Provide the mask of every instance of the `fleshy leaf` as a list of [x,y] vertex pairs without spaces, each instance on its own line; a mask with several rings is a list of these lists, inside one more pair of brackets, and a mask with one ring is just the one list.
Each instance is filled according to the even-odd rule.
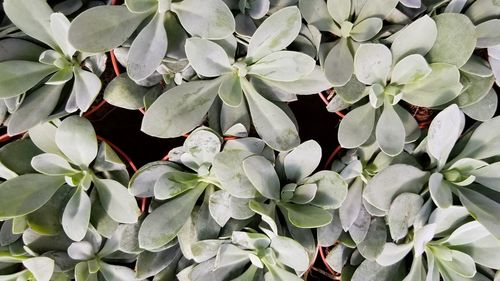
[[5,219],[25,215],[38,209],[47,203],[64,182],[64,177],[60,176],[50,176],[38,174],[25,174],[0,184],[0,204],[2,207],[0,210],[0,218]]
[[247,54],[247,59],[254,62],[269,54],[283,49],[289,45],[298,36],[301,26],[301,17],[299,9],[291,5],[290,7],[284,8],[274,13],[261,24],[252,37],[249,43]]
[[159,97],[149,108],[146,112],[143,120],[141,130],[146,133],[153,136],[165,138],[180,136],[190,131],[200,124],[212,105],[217,95],[220,80],[195,81],[184,83],[171,89]]

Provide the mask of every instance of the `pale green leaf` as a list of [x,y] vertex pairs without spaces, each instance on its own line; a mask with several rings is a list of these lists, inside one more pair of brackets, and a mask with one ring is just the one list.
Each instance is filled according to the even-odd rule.
[[40,154],[32,158],[31,164],[35,170],[43,174],[56,176],[59,175],[64,175],[77,173],[78,171],[71,167],[67,160],[59,155],[50,153],[43,153],[45,154]]
[[324,62],[323,67],[325,71],[326,76],[333,86],[343,86],[348,83],[351,78],[354,71],[354,60],[353,55],[350,50],[348,45],[349,41],[345,38],[342,38],[336,42],[336,43],[329,52]]
[[127,72],[131,79],[137,81],[145,79],[154,73],[155,71],[160,65],[167,51],[168,42],[167,40],[167,36],[164,25],[164,13],[157,13],[151,21],[144,27],[131,44],[128,55],[127,64]]
[[138,207],[135,199],[126,187],[116,181],[108,179],[99,179],[94,176],[93,181],[98,192],[101,205],[109,216],[114,220],[121,223],[136,223],[141,212]]
[[254,198],[257,192],[250,181],[246,176],[241,164],[244,159],[252,155],[249,151],[239,150],[226,150],[216,155],[213,162],[212,171],[221,183],[221,188],[225,190],[235,197],[240,198]]
[[242,166],[245,174],[255,188],[264,196],[270,199],[279,200],[280,198],[280,182],[278,177],[271,162],[264,157],[259,155],[247,157],[242,163]]
[[327,211],[321,208],[315,206],[309,205],[299,205],[293,204],[283,203],[278,206],[285,208],[286,210],[288,218],[293,225],[299,228],[317,228],[329,224],[332,220],[332,215]]
[[217,95],[220,83],[219,79],[204,81],[194,81],[182,84],[169,90],[158,98],[149,108],[146,112],[143,120],[141,130],[146,133],[153,136],[165,138],[180,136],[190,131],[200,124],[212,105]]
[[418,54],[414,54],[403,58],[395,65],[392,74],[391,79],[391,83],[403,84],[413,83],[425,78],[430,74],[432,70],[428,64],[423,56]]
[[398,62],[403,58],[411,54],[418,54],[425,56],[435,43],[437,36],[437,29],[436,24],[433,19],[426,15],[414,21],[397,33],[391,46],[394,61]]
[[[172,241],[190,216],[194,206],[197,200],[204,190],[202,187],[197,187],[171,200],[166,202],[162,205],[154,210],[144,221],[141,226],[139,233],[139,243],[141,248],[149,250],[157,249]],[[173,218],[169,220],[164,220],[167,216]]]
[[449,106],[438,114],[433,120],[429,128],[427,140],[427,152],[438,160],[438,170],[442,169],[446,163],[451,152],[456,142],[460,136],[465,126],[465,119],[464,115],[457,106],[454,104]]
[[420,192],[424,185],[427,181],[429,176],[427,172],[422,171],[415,167],[404,164],[395,164],[386,168],[373,177],[368,183],[364,190],[363,196],[370,204],[379,209],[384,211],[388,211],[391,203],[396,196],[402,193],[407,192],[416,193]]
[[444,13],[433,17],[437,27],[437,36],[436,41],[426,56],[430,62],[436,62],[453,64],[460,68],[462,66],[468,61],[476,46],[476,34],[474,25],[468,17],[462,14],[456,13]]
[[486,121],[492,118],[495,114],[497,110],[498,106],[498,97],[494,89],[490,89],[487,95],[478,102],[460,109],[468,116],[476,120],[481,121]]
[[299,9],[295,6],[291,6],[280,10],[274,13],[262,23],[253,35],[249,43],[247,54],[247,60],[254,62],[266,56],[267,55],[285,48],[298,36],[301,26],[301,17]]
[[301,244],[290,238],[281,236],[276,236],[271,239],[271,243],[270,247],[274,250],[277,256],[277,260],[285,265],[290,267],[299,272],[308,270],[309,265],[309,259],[307,253]]
[[224,103],[225,104],[232,107],[237,107],[241,105],[243,101],[243,95],[240,80],[242,79],[238,76],[233,74],[228,74],[224,76],[224,77],[220,85],[218,92],[219,96]]
[[351,37],[358,42],[362,42],[367,41],[371,39],[376,35],[379,33],[382,28],[383,24],[383,20],[379,18],[377,18],[371,17],[373,18],[368,18],[354,25],[350,33]]
[[73,88],[70,99],[68,103],[67,107],[70,111],[76,108],[73,108],[74,106],[71,101],[72,99],[76,102],[77,109],[79,109],[83,112],[87,111],[90,107],[99,93],[101,89],[102,84],[100,79],[93,73],[84,70],[78,67],[74,67],[73,70],[75,78]]
[[91,210],[91,204],[90,199],[86,193],[80,188],[77,188],[75,192],[69,201],[64,210],[62,218],[62,225],[65,232],[72,240],[77,241],[82,240],[87,232],[89,225]]
[[413,225],[414,221],[424,202],[422,197],[420,195],[412,193],[402,193],[396,197],[392,203],[388,212],[387,219],[391,236],[393,240],[397,241],[404,238],[408,233],[409,227]]
[[22,216],[32,212],[38,209],[48,202],[57,190],[61,187],[64,182],[64,177],[58,176],[51,176],[36,174],[25,174],[0,184],[0,204],[2,207],[0,210],[0,217],[2,219]]
[[383,152],[390,156],[395,156],[399,154],[403,151],[405,140],[405,130],[404,125],[399,116],[394,109],[394,107],[386,100],[384,103],[383,111],[377,122],[375,130],[375,134],[377,142]]
[[303,17],[309,24],[314,26],[323,31],[328,31],[332,33],[339,34],[340,32],[339,27],[337,27],[328,11],[327,5],[324,0],[299,0],[299,7]]
[[69,42],[68,38],[69,34],[68,35],[70,24],[70,22],[63,13],[53,13],[50,17],[50,25],[52,33],[51,33],[53,38],[57,43],[57,44],[61,50],[66,56],[71,58],[75,54],[76,50]]
[[279,151],[287,151],[299,145],[300,141],[297,129],[295,125],[288,115],[279,107],[259,94],[247,80],[241,80],[244,93],[248,103],[253,123],[257,132],[264,141],[272,148]]
[[476,26],[476,31],[477,41],[476,48],[486,48],[495,46],[500,44],[500,36],[497,31],[500,29],[500,19],[492,19],[481,23]]
[[228,37],[235,31],[235,20],[230,10],[223,1],[217,0],[206,0],[202,1],[194,0],[182,0],[184,1],[172,3],[172,11],[176,14],[185,30],[193,36],[209,39],[223,39]]
[[134,81],[129,78],[127,74],[123,74],[113,79],[106,87],[104,94],[104,99],[112,105],[123,108],[132,110],[137,109],[143,108],[145,106],[144,101],[145,96],[149,93],[150,89],[137,85]]
[[339,208],[344,201],[347,195],[347,184],[340,175],[333,171],[320,171],[310,176],[304,180],[304,184],[311,184],[313,183],[317,185],[317,189],[315,198],[309,203],[322,208],[329,209],[335,209]]
[[186,40],[185,49],[187,57],[191,65],[198,74],[205,77],[217,77],[227,73],[232,72],[232,68],[228,56],[222,47],[216,43],[213,42],[206,39],[196,38],[191,38]]
[[429,190],[433,201],[438,207],[443,208],[447,208],[451,206],[453,202],[452,190],[449,183],[443,179],[443,175],[439,173],[433,173],[429,179]]
[[351,14],[351,0],[328,0],[327,5],[328,11],[336,23],[341,24],[345,21],[348,20]]
[[25,98],[21,105],[10,117],[7,130],[10,135],[16,135],[22,133],[43,122],[51,115],[59,100],[63,86],[61,85],[54,86],[50,85],[44,85],[27,96]]
[[290,82],[295,81],[310,74],[314,70],[316,63],[314,59],[307,55],[302,53],[290,51],[277,51],[264,57],[248,67],[248,74],[260,76],[261,78],[277,81]]
[[48,65],[36,62],[11,60],[13,61],[8,61],[0,62],[0,98],[8,98],[17,96],[27,91],[39,83],[43,79],[52,73],[56,72],[57,68],[52,65]]
[[91,123],[87,119],[77,116],[70,116],[63,121],[57,130],[55,138],[58,147],[70,161],[77,165],[81,165],[88,168],[90,164],[95,158],[98,150],[96,135]]
[[414,83],[404,85],[401,89],[403,93],[403,100],[413,105],[425,107],[433,107],[444,104],[456,98],[460,94],[463,87],[460,83],[460,73],[456,66],[445,63],[434,63],[430,65],[432,72],[424,78]]
[[129,38],[139,25],[148,15],[147,13],[131,13],[125,5],[119,6],[105,5],[91,8],[78,15],[72,22],[69,31],[69,41],[77,50],[94,53],[104,52],[119,46]]
[[309,140],[301,144],[285,156],[284,161],[284,168],[287,179],[291,180],[294,182],[298,182],[302,179],[310,175],[318,166],[321,160],[322,155],[322,151],[321,146],[317,142],[313,140]]
[[33,274],[34,278],[38,281],[47,281],[51,280],[51,278],[54,272],[55,266],[55,261],[47,257],[34,257],[23,261],[23,265]]
[[358,147],[363,144],[369,139],[372,134],[375,124],[375,109],[369,104],[365,104],[350,111],[342,120],[339,127],[338,137],[340,145],[345,148],[353,148]]
[[400,261],[411,251],[413,247],[413,243],[402,244],[398,245],[391,242],[385,244],[383,250],[380,254],[376,259],[377,263],[383,266],[389,266],[394,264]]
[[7,0],[2,4],[6,14],[13,23],[29,36],[38,40],[50,46],[55,49],[57,45],[52,36],[52,31],[50,27],[50,17],[53,12],[50,6],[44,1],[20,0]]
[[359,81],[367,85],[371,85],[377,83],[384,85],[389,75],[392,65],[392,55],[389,49],[385,45],[368,43],[362,45],[358,48],[354,57],[354,73]]

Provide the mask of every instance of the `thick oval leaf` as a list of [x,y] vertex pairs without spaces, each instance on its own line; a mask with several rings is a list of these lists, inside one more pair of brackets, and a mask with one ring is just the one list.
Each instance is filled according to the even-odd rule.
[[406,57],[399,61],[394,67],[391,77],[391,83],[396,83],[400,85],[416,82],[426,77],[430,74],[432,70],[428,64],[423,56],[418,54],[414,54]]
[[77,170],[73,169],[66,159],[56,154],[48,153],[43,153],[45,154],[40,154],[32,158],[31,164],[35,170],[43,174],[56,176],[59,175],[73,174],[77,172]]
[[407,192],[416,193],[420,192],[423,186],[427,181],[429,174],[415,167],[404,164],[396,164],[388,167],[381,171],[370,180],[365,188],[363,196],[370,204],[379,209],[384,211],[388,211],[391,203],[396,196],[402,193]]
[[158,98],[149,108],[146,112],[143,120],[141,130],[147,134],[158,137],[166,138],[177,137],[189,132],[201,123],[216,98],[221,81],[218,79],[213,80],[201,81],[194,81],[182,84],[169,90]]
[[284,162],[284,166],[286,177],[294,183],[298,183],[302,179],[310,175],[318,166],[321,160],[322,155],[322,151],[321,147],[317,142],[313,140],[309,140],[301,144],[285,156]]
[[376,261],[379,264],[383,266],[389,266],[396,263],[400,261],[411,251],[413,247],[413,243],[401,244],[398,245],[391,242],[390,243],[386,243],[383,249],[383,250],[377,258]]
[[93,73],[84,70],[78,67],[74,67],[73,73],[75,78],[72,92],[68,102],[66,108],[69,112],[79,109],[83,112],[87,111],[90,107],[99,93],[102,85],[100,79]]
[[198,38],[191,38],[186,40],[185,49],[187,58],[197,74],[206,77],[217,77],[232,71],[232,68],[227,54],[221,46],[209,40]]
[[478,102],[460,109],[468,116],[478,121],[486,121],[492,118],[495,114],[497,110],[498,106],[498,96],[494,89],[490,89],[487,95]]
[[154,17],[141,31],[134,40],[129,50],[127,62],[127,72],[131,79],[138,81],[145,79],[155,72],[155,71],[160,65],[167,51],[168,44],[166,31],[164,25],[164,13],[157,13]]
[[[139,243],[141,248],[149,250],[157,249],[172,241],[190,216],[198,197],[203,193],[204,189],[203,187],[197,187],[165,203],[156,209],[148,216],[146,218],[142,224],[139,233]],[[163,219],[166,217],[172,218],[168,220]]]
[[64,210],[62,218],[62,225],[65,232],[68,237],[75,241],[79,241],[82,240],[87,232],[89,225],[91,210],[91,204],[89,196],[80,188],[77,189],[69,201]]
[[192,0],[184,0],[180,2],[175,2],[171,4],[172,11],[176,13],[184,29],[193,36],[209,39],[224,39],[231,35],[235,29],[235,20],[230,10],[223,1],[217,0],[208,0],[204,1]]
[[280,182],[277,174],[275,171],[273,166],[269,160],[262,156],[257,155],[255,156],[251,156],[247,158],[242,162],[242,166],[245,174],[255,188],[264,196],[270,199],[279,200],[280,198]]
[[476,26],[476,30],[477,42],[476,48],[483,48],[492,47],[500,44],[500,36],[497,31],[500,29],[500,19],[494,19],[481,23]]
[[36,257],[28,259],[23,261],[23,265],[32,273],[35,280],[40,281],[47,281],[51,280],[51,278],[54,272],[55,267],[55,263],[53,259],[46,257],[39,256],[41,257]]
[[169,199],[179,195],[195,187],[199,177],[195,174],[182,172],[167,172],[158,178],[158,179],[154,185],[154,191],[155,199],[162,200]]
[[243,95],[240,80],[243,79],[234,74],[227,74],[223,79],[218,91],[219,96],[224,103],[225,104],[231,107],[238,107],[242,105],[243,99]]
[[460,83],[460,73],[457,67],[453,65],[445,63],[434,63],[430,65],[432,72],[424,78],[419,80],[414,83],[404,85],[401,90],[403,93],[402,99],[411,104],[424,107],[435,107],[446,103],[456,98],[460,94],[463,87]]
[[43,122],[49,117],[58,103],[63,87],[63,85],[44,85],[25,98],[22,104],[10,117],[8,125],[8,133],[11,135],[16,135],[22,133]]
[[404,274],[396,274],[400,265],[395,263],[394,265],[385,267],[380,265],[374,261],[366,260],[361,263],[361,264],[356,270],[353,275],[351,280],[354,281],[367,281],[365,280],[376,281],[398,280],[400,279],[392,279],[395,278],[403,278]]
[[307,55],[302,53],[290,51],[278,51],[265,56],[254,64],[248,67],[248,73],[252,75],[256,75],[266,79],[277,81],[290,82],[295,81],[310,74],[314,70],[316,63],[314,59]]
[[383,20],[379,18],[371,17],[373,18],[368,18],[356,24],[352,29],[350,33],[351,37],[358,42],[361,42],[369,40],[379,33],[382,28],[383,24]]
[[78,15],[72,22],[69,31],[69,41],[77,50],[93,53],[105,52],[117,47],[123,43],[129,38],[139,25],[148,15],[148,13],[133,13],[128,10],[126,6],[116,6],[107,5],[103,6],[98,6],[87,10]]
[[337,27],[328,11],[327,5],[324,0],[299,0],[299,7],[303,17],[309,24],[314,26],[323,31],[328,31],[335,34],[340,34],[340,29]]
[[436,41],[431,50],[428,52],[427,57],[430,62],[436,62],[453,64],[459,67],[463,66],[470,58],[476,46],[476,34],[474,25],[468,17],[462,14],[456,13],[444,13],[433,17],[437,27],[437,36]]
[[300,205],[284,203],[278,206],[285,208],[288,218],[293,225],[299,228],[316,228],[324,226],[329,224],[332,220],[332,215],[327,211],[321,208],[310,205]]
[[279,151],[287,151],[299,145],[300,141],[297,129],[294,123],[286,113],[279,107],[259,94],[247,80],[242,79],[241,81],[243,90],[248,103],[253,123],[257,132],[262,139],[272,148]]
[[367,103],[350,111],[342,120],[339,127],[338,138],[340,145],[345,148],[355,148],[360,146],[368,140],[372,134],[375,123],[375,109],[371,105]]
[[411,193],[403,193],[398,195],[395,199],[391,204],[387,217],[390,233],[393,240],[397,241],[405,237],[408,233],[408,228],[413,225],[414,221],[424,202],[423,198],[420,195]]
[[245,174],[245,173],[241,164],[244,159],[252,155],[250,152],[242,150],[227,150],[216,155],[213,162],[212,171],[214,173],[221,183],[221,188],[238,198],[254,198],[256,194],[256,190]]
[[52,65],[48,65],[36,62],[12,60],[14,61],[10,61],[0,62],[0,98],[8,98],[17,96],[27,91],[39,83],[44,78],[53,73],[58,69]]
[[436,116],[429,127],[427,142],[427,149],[428,153],[438,160],[438,169],[441,169],[445,165],[449,155],[462,132],[465,125],[465,116],[460,110],[457,105],[453,104],[442,111]]
[[342,227],[344,231],[348,231],[350,227],[354,224],[361,210],[362,206],[362,197],[363,183],[360,179],[356,179],[353,184],[349,188],[348,193],[345,200],[341,206],[339,210],[339,216]]
[[129,10],[136,13],[153,12],[154,10],[158,9],[158,0],[124,0],[125,4]]
[[57,130],[55,138],[58,147],[74,164],[89,167],[90,163],[94,160],[97,155],[97,151],[98,149],[96,135],[91,123],[87,119],[76,116],[70,116],[63,121]]
[[108,179],[99,179],[94,176],[93,180],[99,195],[99,199],[102,206],[108,215],[114,220],[120,223],[136,223],[140,214],[141,214],[136,201],[127,188],[116,181]]
[[433,202],[440,208],[447,208],[451,206],[453,202],[453,197],[452,190],[449,183],[445,180],[443,180],[443,175],[439,173],[433,173],[429,179],[429,189]]
[[358,250],[360,254],[368,260],[374,260],[380,255],[384,248],[386,241],[387,236],[387,232],[385,222],[383,218],[375,218],[371,220],[371,222],[368,231],[364,240],[358,244]]
[[284,8],[274,13],[261,24],[252,37],[249,43],[247,54],[247,59],[252,62],[254,62],[262,58],[267,55],[285,48],[298,36],[301,26],[301,17],[299,9],[294,6],[289,6],[291,7]]
[[459,197],[461,202],[467,209],[472,216],[484,226],[498,239],[500,239],[500,226],[498,223],[498,215],[500,211],[500,203],[499,203],[485,195],[471,189],[465,188],[461,188],[459,191]]
[[154,194],[154,187],[155,183],[161,176],[167,172],[171,172],[178,171],[168,162],[158,161],[149,163],[142,167],[134,174],[130,180],[129,185],[130,191],[134,196],[141,197],[152,197]]
[[342,203],[345,199],[347,195],[347,183],[342,179],[340,175],[333,171],[320,171],[307,178],[304,182],[304,184],[311,184],[313,183],[317,185],[317,189],[315,198],[310,203],[317,206],[327,209],[336,209],[340,207]]
[[332,48],[329,52],[327,56],[323,65],[325,71],[325,75],[332,84],[332,85],[336,87],[343,86],[348,83],[351,78],[354,71],[354,59],[352,54],[348,46],[349,41],[345,38],[341,38]]
[[48,202],[57,190],[61,187],[64,182],[64,177],[58,176],[51,176],[36,174],[26,174],[12,179],[1,184],[0,185],[0,206],[3,206],[0,210],[0,218],[4,219],[26,215],[38,209]]
[[484,122],[475,130],[460,154],[452,161],[454,162],[459,159],[464,158],[471,158],[480,160],[495,156],[500,154],[500,131],[495,129],[500,127],[500,117],[496,117]]
[[112,80],[106,87],[104,94],[104,99],[109,103],[115,106],[123,108],[132,110],[139,109],[145,107],[144,100],[145,96],[149,93],[150,89],[137,85],[134,81],[129,78],[127,74],[122,74]]
[[38,40],[50,46],[54,49],[57,49],[58,45],[57,44],[52,36],[52,31],[50,25],[50,17],[53,12],[50,6],[44,1],[20,0],[7,0],[2,4],[6,14],[13,23],[29,36]]
[[403,58],[411,54],[418,54],[425,56],[429,50],[433,47],[437,37],[437,26],[433,19],[426,15],[416,20],[397,33],[391,46],[394,61],[397,62]]
[[309,259],[306,251],[304,247],[294,240],[286,237],[280,236],[276,236],[271,239],[271,243],[270,247],[274,250],[277,255],[278,260],[285,265],[290,267],[299,272],[308,270],[309,264]]
[[375,132],[377,142],[383,152],[390,156],[395,156],[401,153],[403,149],[405,142],[405,130],[404,125],[399,116],[394,109],[394,108],[389,102],[385,102],[384,105],[383,111],[381,115],[378,120]]
[[328,0],[327,5],[328,11],[336,23],[341,24],[345,21],[348,20],[351,14],[351,0]]
[[75,54],[76,50],[69,42],[68,38],[69,34],[68,35],[70,24],[70,22],[63,13],[53,13],[50,17],[50,25],[53,39],[57,42],[57,44],[62,51],[66,56],[71,58]]
[[392,55],[390,50],[385,45],[368,43],[362,45],[358,48],[354,57],[354,73],[359,81],[367,85],[371,85],[377,83],[384,85],[389,77],[389,73],[392,66]]

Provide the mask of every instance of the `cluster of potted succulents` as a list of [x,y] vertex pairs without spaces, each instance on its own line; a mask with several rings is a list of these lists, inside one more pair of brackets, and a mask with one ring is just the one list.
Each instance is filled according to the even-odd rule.
[[[361,281],[415,281],[500,280],[500,118],[497,113],[500,72],[500,0],[127,0],[123,1],[59,0],[3,0],[0,16],[0,120],[6,133],[0,139],[0,280],[174,280],[253,281],[310,280],[316,263],[326,270],[322,278]],[[88,118],[105,104],[142,112],[141,131],[153,138],[182,138],[182,145],[171,148],[167,156],[137,168],[120,148],[96,134],[96,126]],[[290,104],[305,102],[301,96],[319,94],[329,111],[342,117],[336,134],[339,146],[326,162],[324,157],[335,144],[326,147],[303,133]],[[424,123],[417,115],[420,109],[433,112]],[[309,126],[322,126],[317,122],[309,122]]]

